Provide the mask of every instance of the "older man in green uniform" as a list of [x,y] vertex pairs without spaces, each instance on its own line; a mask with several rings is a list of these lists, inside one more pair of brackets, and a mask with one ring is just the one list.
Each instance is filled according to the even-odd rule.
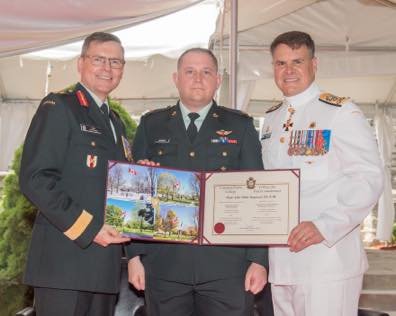
[[25,283],[34,287],[35,301],[35,309],[38,316],[109,316],[113,314],[120,278],[121,243],[129,240],[120,236],[116,230],[108,225],[104,225],[104,200],[107,163],[109,159],[125,160],[124,147],[125,129],[120,119],[113,111],[109,111],[107,97],[110,92],[117,87],[122,77],[124,62],[124,52],[119,38],[107,33],[94,33],[86,38],[78,64],[81,80],[74,89],[63,93],[51,93],[43,99],[33,119],[26,137],[21,165],[20,178],[21,190],[39,210],[34,226],[25,275]]
[[[178,61],[178,68],[173,78],[180,95],[180,100],[177,105],[148,113],[142,117],[133,145],[133,153],[136,160],[148,159],[164,166],[203,171],[214,171],[262,169],[261,149],[257,133],[249,116],[238,111],[219,106],[213,100],[214,95],[221,82],[215,57],[208,49],[194,48],[182,54]],[[261,291],[267,281],[267,248],[197,246],[135,242],[127,247],[129,262],[129,280],[138,289],[146,291],[146,301],[150,316],[168,315],[177,316],[195,315],[200,316],[232,316],[253,315],[253,294]]]

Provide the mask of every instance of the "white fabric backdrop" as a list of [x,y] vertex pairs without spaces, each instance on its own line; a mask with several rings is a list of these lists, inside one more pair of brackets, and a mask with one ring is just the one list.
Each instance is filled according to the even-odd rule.
[[393,130],[392,117],[388,109],[384,107],[376,107],[376,114],[374,120],[380,153],[383,162],[385,174],[384,192],[382,194],[378,203],[378,210],[377,223],[376,238],[380,240],[390,241],[392,236],[392,230],[395,212],[392,194],[391,166],[392,150],[395,145],[395,138],[393,134]]
[[9,165],[13,158],[16,147],[20,145],[25,136],[31,120],[38,106],[37,102],[22,102],[20,103],[0,103],[0,146],[1,150],[0,159],[0,171],[8,170]]

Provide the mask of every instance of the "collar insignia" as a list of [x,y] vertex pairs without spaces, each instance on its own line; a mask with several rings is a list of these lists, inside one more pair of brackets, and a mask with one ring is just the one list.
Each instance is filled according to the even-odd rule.
[[80,104],[80,106],[85,107],[87,108],[88,106],[88,102],[84,94],[81,90],[77,90],[76,93],[78,99]]

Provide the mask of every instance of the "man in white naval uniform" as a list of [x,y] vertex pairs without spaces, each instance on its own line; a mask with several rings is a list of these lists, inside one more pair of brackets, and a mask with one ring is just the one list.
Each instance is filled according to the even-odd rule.
[[368,266],[366,257],[360,237],[359,226],[379,198],[383,187],[383,175],[375,138],[371,129],[360,109],[348,99],[334,96],[328,93],[322,93],[314,82],[317,65],[317,61],[314,55],[314,42],[308,34],[295,31],[279,35],[271,44],[275,82],[284,95],[284,102],[267,110],[261,141],[262,145],[264,165],[266,169],[297,168],[301,169],[300,214],[300,224],[295,227],[290,234],[287,247],[271,247],[269,254],[270,265],[269,269],[275,316],[357,316],[358,304],[363,276]]

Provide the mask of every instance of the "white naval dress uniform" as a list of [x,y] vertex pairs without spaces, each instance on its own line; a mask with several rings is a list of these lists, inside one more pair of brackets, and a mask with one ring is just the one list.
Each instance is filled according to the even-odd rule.
[[[383,173],[374,133],[359,108],[347,99],[328,95],[327,100],[320,100],[321,92],[314,82],[307,90],[293,97],[287,97],[281,105],[271,108],[265,118],[261,141],[265,169],[299,168],[301,172],[300,205],[300,221],[313,221],[325,239],[322,243],[311,246],[297,253],[289,251],[288,247],[270,247],[269,252],[269,280],[275,287],[278,285],[303,286],[305,290],[309,284],[320,284],[350,279],[358,277],[357,298],[361,288],[361,278],[368,266],[366,255],[361,242],[359,225],[376,203],[382,191],[383,185]],[[290,151],[289,147],[300,149],[307,145],[313,146],[312,135],[318,135],[318,131],[323,135],[327,133],[329,144],[321,146],[325,150],[318,154],[301,150]],[[338,316],[345,315],[340,312],[328,314],[323,310],[319,313],[305,301],[305,307],[296,308],[294,312],[297,316],[308,315],[323,316],[327,315]],[[325,309],[327,297],[323,297],[323,301],[314,303],[320,308]],[[275,309],[275,315],[293,316],[290,311],[277,314]],[[301,299],[308,300],[311,295],[306,292]],[[293,125],[288,128],[284,127],[288,120]],[[276,306],[276,289],[273,295]],[[307,140],[307,135],[311,135],[311,140]]]

